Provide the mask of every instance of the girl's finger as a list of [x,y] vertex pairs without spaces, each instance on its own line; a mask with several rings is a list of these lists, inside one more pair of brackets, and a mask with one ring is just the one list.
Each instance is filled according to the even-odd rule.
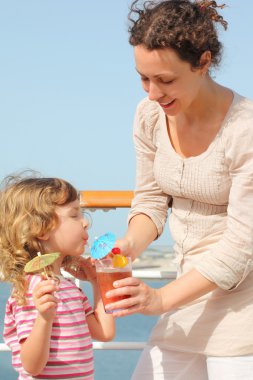
[[35,286],[34,291],[36,291],[45,286],[50,285],[57,285],[57,281],[56,281],[52,279],[48,280],[43,280],[41,281]]
[[39,309],[40,313],[44,313],[48,311],[50,309],[55,309],[57,305],[55,304],[57,303],[52,302],[48,302],[46,303],[42,305],[41,305]]
[[38,303],[40,305],[50,302],[56,304],[58,303],[58,301],[56,297],[55,297],[51,294],[47,294],[43,295],[43,296],[39,298]]
[[39,298],[43,296],[45,294],[52,293],[58,290],[58,286],[54,283],[50,283],[50,284],[43,285],[37,288],[37,290],[35,287],[33,294],[34,297]]

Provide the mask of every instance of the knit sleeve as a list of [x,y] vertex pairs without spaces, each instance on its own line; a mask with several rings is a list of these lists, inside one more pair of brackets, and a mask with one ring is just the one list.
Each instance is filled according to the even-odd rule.
[[225,148],[226,162],[231,180],[231,186],[227,214],[227,225],[222,237],[212,249],[209,254],[205,255],[196,267],[205,277],[214,282],[220,287],[226,290],[233,289],[239,285],[253,269],[253,103],[244,99],[244,104],[238,113],[237,117],[231,121],[232,125],[228,130],[228,135]]
[[134,135],[133,135],[136,153],[136,186],[131,209],[129,216],[129,222],[136,214],[144,214],[151,218],[157,228],[158,237],[162,232],[167,218],[168,204],[171,197],[163,192],[156,182],[154,175],[154,163],[156,151],[155,138],[156,131],[159,120],[157,105],[147,99],[144,99],[137,108],[134,123]]

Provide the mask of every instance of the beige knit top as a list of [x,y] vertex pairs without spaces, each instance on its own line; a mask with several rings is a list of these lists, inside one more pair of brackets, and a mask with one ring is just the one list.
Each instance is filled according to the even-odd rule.
[[171,349],[190,352],[198,352],[217,356],[253,354],[253,101],[234,93],[234,98],[218,134],[205,152],[195,157],[183,158],[176,153],[171,144],[167,130],[165,113],[157,103],[144,99],[137,108],[134,126],[134,137],[137,159],[136,191],[130,214],[130,218],[139,213],[143,213],[149,216],[157,226],[158,234],[161,234],[167,217],[169,203],[173,202],[168,224],[175,243],[175,250],[178,263],[178,276],[194,268],[219,286],[218,289],[175,311],[162,315],[150,338],[151,342]]

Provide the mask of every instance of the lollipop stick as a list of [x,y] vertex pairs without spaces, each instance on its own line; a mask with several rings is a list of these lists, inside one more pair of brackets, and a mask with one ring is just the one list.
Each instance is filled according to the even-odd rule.
[[47,271],[45,266],[44,269],[42,273],[46,276],[47,280],[49,280],[48,272]]

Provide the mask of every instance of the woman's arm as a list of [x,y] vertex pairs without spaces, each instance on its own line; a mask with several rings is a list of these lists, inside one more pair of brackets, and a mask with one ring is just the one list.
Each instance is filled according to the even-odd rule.
[[171,196],[163,192],[157,183],[155,177],[154,163],[157,149],[156,136],[161,124],[164,123],[164,115],[159,116],[159,106],[145,98],[138,106],[135,115],[133,135],[136,153],[136,184],[129,217],[129,225],[125,238],[117,240],[115,246],[119,247],[123,254],[131,256],[133,260],[143,252],[149,244],[157,238],[162,233],[167,217],[169,204],[171,200]]
[[108,298],[118,295],[129,294],[131,297],[121,301],[108,305],[107,304],[106,310],[123,308],[124,310],[113,314],[117,317],[126,316],[135,313],[141,313],[147,315],[159,315],[177,308],[195,300],[196,299],[217,288],[216,284],[210,281],[201,274],[197,270],[193,269],[178,279],[159,289],[155,289],[150,287],[138,279],[134,278],[129,278],[114,282],[115,290],[107,292]]
[[147,248],[150,243],[156,239],[158,233],[156,226],[152,220],[146,215],[142,214],[138,214],[131,219],[127,232],[124,238],[117,240],[115,246],[119,247],[124,255],[129,256],[134,260],[137,257]]
[[33,292],[33,298],[35,306],[38,311],[38,315],[36,319],[30,334],[21,345],[21,350],[20,354],[22,365],[27,372],[32,375],[35,376],[41,373],[48,360],[50,346],[50,342],[53,320],[55,315],[57,303],[57,300],[52,293],[58,289],[54,281],[50,280],[45,280],[36,285]]

